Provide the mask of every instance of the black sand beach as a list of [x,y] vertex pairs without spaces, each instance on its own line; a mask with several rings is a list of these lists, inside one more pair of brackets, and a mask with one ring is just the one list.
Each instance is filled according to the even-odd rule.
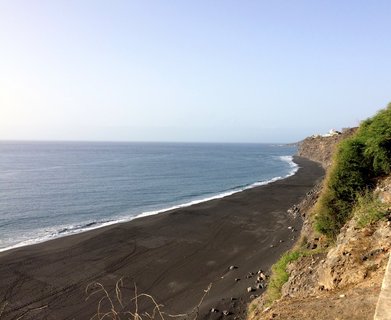
[[[86,301],[85,289],[89,283],[99,281],[113,294],[117,280],[123,277],[122,295],[125,302],[129,301],[136,282],[139,293],[144,292],[150,294],[160,303],[165,305],[164,310],[172,314],[189,312],[200,300],[206,288],[212,282],[212,287],[201,306],[199,318],[219,318],[221,313],[209,314],[211,308],[234,311],[232,319],[240,314],[252,294],[261,294],[261,289],[248,294],[246,288],[254,284],[254,278],[246,279],[246,274],[262,269],[267,271],[283,252],[291,247],[299,232],[291,232],[288,225],[300,230],[301,218],[288,215],[287,211],[292,205],[297,204],[322,176],[324,172],[320,165],[305,159],[296,157],[294,161],[300,165],[299,171],[292,177],[223,198],[124,223],[50,241],[44,243],[0,253],[0,307],[6,303],[1,319],[16,319],[24,314],[23,319],[90,319],[96,311],[101,295],[95,295]],[[238,266],[233,270],[227,270],[230,265]],[[140,300],[140,308],[148,307]]]

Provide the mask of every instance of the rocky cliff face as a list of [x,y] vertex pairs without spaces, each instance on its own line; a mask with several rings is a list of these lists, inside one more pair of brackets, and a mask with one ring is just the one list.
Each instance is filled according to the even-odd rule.
[[[312,255],[303,257],[288,265],[289,278],[282,289],[282,297],[269,308],[260,312],[253,319],[366,319],[373,319],[374,314],[385,270],[391,250],[391,213],[386,218],[362,228],[359,227],[354,217],[342,228],[335,243],[326,250],[320,250]],[[388,212],[391,212],[391,176],[380,180],[376,191],[380,199],[388,208]]]
[[339,142],[348,137],[352,135],[358,128],[350,128],[345,130],[341,134],[337,134],[330,136],[315,136],[309,137],[298,143],[299,147],[298,150],[298,155],[320,163],[321,163],[324,168],[328,168],[331,163],[335,148]]
[[[287,268],[289,278],[282,288],[282,297],[268,308],[262,297],[254,302],[250,309],[249,317],[251,320],[272,319],[373,319],[384,273],[391,250],[391,176],[379,179],[375,193],[378,197],[388,208],[388,217],[364,227],[359,227],[358,223],[354,217],[342,228],[339,235],[334,243],[326,243],[314,230],[310,213],[322,190],[322,184],[318,185],[300,204],[294,207],[305,218],[300,240],[296,245],[299,250],[305,250],[308,254],[289,264]],[[311,137],[302,141],[299,146],[299,155],[321,163],[327,169],[330,165],[335,147],[341,140],[353,134],[356,129],[350,129],[342,134],[329,137]]]

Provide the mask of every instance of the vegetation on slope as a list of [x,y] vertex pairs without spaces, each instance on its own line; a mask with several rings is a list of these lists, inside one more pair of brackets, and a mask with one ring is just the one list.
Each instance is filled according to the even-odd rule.
[[267,288],[265,300],[266,304],[270,304],[281,297],[281,290],[284,284],[288,281],[289,277],[289,273],[287,271],[287,266],[292,262],[297,260],[302,257],[311,256],[318,254],[323,251],[321,249],[313,250],[308,250],[297,247],[297,248],[287,252],[272,266],[272,274]]
[[374,187],[374,178],[391,173],[391,103],[387,108],[380,111],[373,117],[363,122],[354,136],[342,142],[339,147],[334,158],[333,164],[327,176],[322,194],[315,208],[316,220],[315,226],[317,230],[330,238],[334,238],[338,233],[341,228],[351,216],[353,207],[357,204],[358,199],[368,190]]
[[[391,103],[387,108],[378,112],[375,116],[363,122],[356,133],[351,137],[343,140],[337,148],[331,167],[328,172],[321,195],[315,206],[315,229],[332,239],[339,233],[340,229],[353,214],[356,218],[359,227],[363,227],[380,219],[385,216],[386,212],[385,208],[372,190],[375,184],[375,178],[391,173]],[[323,249],[307,250],[297,246],[292,250],[284,254],[272,268],[272,275],[266,292],[265,301],[267,305],[281,297],[281,289],[289,277],[287,270],[288,264],[302,257],[319,253]]]
[[365,192],[364,194],[359,196],[353,209],[353,214],[357,221],[357,225],[361,228],[376,222],[381,219],[387,215],[387,207],[379,198],[377,193],[371,192]]
[[272,267],[272,275],[269,282],[267,290],[267,302],[269,303],[281,297],[281,289],[283,285],[288,279],[289,275],[286,269],[289,263],[294,261],[298,259],[303,254],[298,251],[291,251],[285,253]]

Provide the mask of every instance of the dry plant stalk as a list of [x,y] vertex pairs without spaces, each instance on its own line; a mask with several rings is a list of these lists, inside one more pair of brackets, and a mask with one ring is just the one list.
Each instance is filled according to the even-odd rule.
[[[100,297],[97,308],[97,312],[89,320],[102,320],[106,319],[117,320],[166,320],[166,318],[179,318],[196,320],[199,315],[199,310],[206,296],[209,292],[213,284],[209,284],[199,302],[190,313],[178,314],[171,314],[167,313],[162,310],[164,306],[156,301],[155,298],[148,294],[144,293],[139,293],[136,284],[134,286],[134,297],[129,300],[129,302],[134,304],[134,310],[124,310],[124,300],[121,289],[123,286],[123,278],[121,278],[116,282],[115,289],[115,296],[111,297],[109,293],[106,289],[103,284],[99,282],[91,283],[86,287],[85,292],[87,296],[86,301],[92,297],[92,296],[100,294]],[[142,314],[139,313],[139,299],[145,299],[152,303],[151,312],[145,312]],[[108,307],[104,308],[102,304],[106,304]]]

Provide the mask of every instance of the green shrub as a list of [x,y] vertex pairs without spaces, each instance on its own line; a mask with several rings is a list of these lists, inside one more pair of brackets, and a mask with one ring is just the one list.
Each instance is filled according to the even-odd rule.
[[371,163],[371,167],[373,175],[378,176],[391,173],[391,104],[389,104],[387,108],[381,111],[374,117],[364,122],[360,127],[358,134],[366,143],[365,156]]
[[320,198],[317,208],[316,224],[315,225],[318,231],[330,237],[334,237],[342,226],[350,216],[351,209],[355,202],[357,192],[366,188],[369,180],[368,166],[364,159],[364,144],[355,137],[353,137],[341,143],[334,159],[334,164],[329,175],[326,180],[324,192]]
[[324,191],[318,201],[316,207],[315,225],[315,229],[319,232],[329,237],[333,237],[334,231],[338,229],[337,215],[333,213],[335,211],[333,203],[334,196],[329,188],[325,187]]
[[333,165],[328,174],[323,192],[315,209],[315,229],[331,238],[335,237],[352,214],[352,210],[356,203],[358,195],[362,193],[364,190],[373,188],[373,182],[376,177],[391,173],[391,103],[387,108],[377,113],[374,117],[363,122],[354,136],[344,141],[339,145],[335,156],[333,160]]

